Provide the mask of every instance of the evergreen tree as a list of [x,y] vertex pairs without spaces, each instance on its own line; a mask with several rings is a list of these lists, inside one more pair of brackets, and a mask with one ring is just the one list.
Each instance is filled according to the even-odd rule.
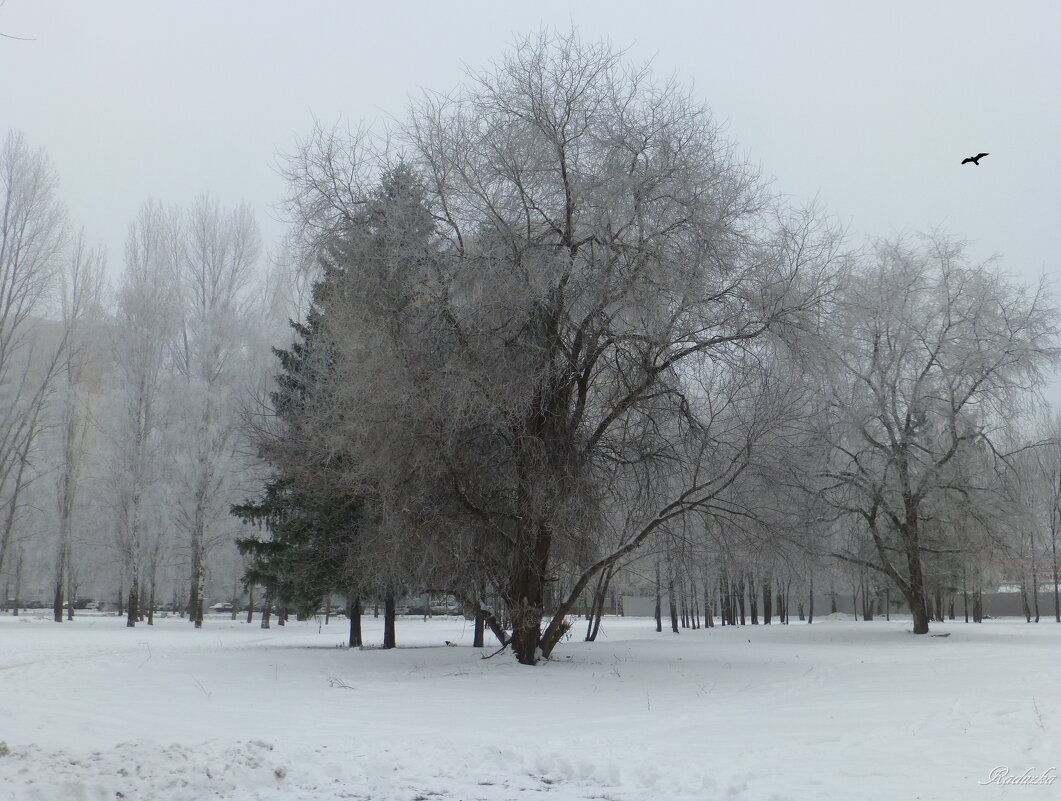
[[291,323],[299,339],[288,349],[274,349],[283,371],[276,376],[277,389],[270,397],[281,432],[260,441],[263,455],[277,471],[258,500],[232,507],[235,516],[269,530],[270,538],[255,536],[239,540],[239,551],[252,557],[245,579],[246,583],[262,585],[274,602],[295,605],[301,614],[313,611],[324,596],[337,591],[348,595],[353,589],[358,538],[366,508],[366,499],[334,491],[328,481],[344,459],[336,456],[332,464],[318,462],[308,445],[318,438],[312,428],[320,423],[312,414],[314,394],[325,384],[330,361],[319,311],[313,309],[305,324]]
[[[433,225],[414,171],[401,163],[385,172],[377,192],[363,203],[360,215],[336,228],[322,257],[320,278],[314,286],[311,308],[304,323],[291,322],[297,338],[289,349],[273,349],[281,368],[271,400],[277,426],[258,438],[261,455],[275,470],[260,499],[233,507],[233,515],[269,530],[269,538],[254,536],[238,541],[241,552],[252,557],[245,582],[263,585],[272,600],[293,605],[302,613],[315,608],[323,597],[334,592],[345,594],[354,608],[366,593],[383,599],[388,614],[385,648],[394,646],[394,608],[405,580],[401,543],[388,533],[381,534],[380,506],[371,478],[357,470],[357,456],[342,435],[361,410],[352,408],[341,390],[351,373],[364,367],[357,354],[372,344],[361,323],[367,313],[362,298],[387,305],[387,313],[415,305],[416,287],[410,276],[416,267],[400,256],[409,252],[408,242],[428,242]],[[361,644],[352,628],[351,642]]]

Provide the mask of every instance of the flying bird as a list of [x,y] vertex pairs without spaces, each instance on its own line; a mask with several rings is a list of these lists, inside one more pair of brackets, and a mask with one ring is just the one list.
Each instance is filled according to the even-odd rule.
[[970,162],[977,166],[979,165],[979,160],[984,157],[990,154],[987,153],[982,152],[974,156],[968,157],[964,159],[961,163],[963,165]]

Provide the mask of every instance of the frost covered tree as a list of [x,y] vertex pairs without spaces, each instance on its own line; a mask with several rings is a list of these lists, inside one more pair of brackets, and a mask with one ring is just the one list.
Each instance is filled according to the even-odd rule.
[[1061,419],[1055,409],[1038,428],[1043,437],[1041,445],[1034,450],[1034,472],[1032,480],[1036,488],[1036,504],[1039,514],[1039,520],[1048,544],[1046,549],[1049,554],[1050,592],[1053,597],[1053,609],[1056,622],[1061,623],[1061,557],[1059,553],[1059,540],[1061,536]]
[[111,332],[111,348],[114,358],[106,427],[107,445],[107,494],[114,512],[116,545],[128,582],[127,626],[134,626],[140,617],[141,582],[145,555],[158,555],[159,548],[147,545],[148,499],[158,502],[163,488],[161,481],[161,450],[164,421],[161,400],[167,362],[167,350],[178,322],[173,301],[179,294],[174,257],[180,250],[174,240],[177,227],[158,202],[147,201],[130,227],[125,254],[125,262]]
[[69,261],[61,276],[60,289],[62,336],[66,343],[59,366],[55,404],[58,452],[56,476],[57,536],[54,579],[53,616],[56,622],[62,622],[64,601],[68,604],[70,617],[74,606],[71,551],[77,499],[84,480],[83,471],[91,424],[90,385],[98,380],[99,360],[94,346],[101,333],[104,259],[101,251],[88,249],[82,234],[75,242]]
[[21,134],[9,133],[0,152],[0,569],[2,573],[17,523],[22,496],[34,472],[30,461],[43,424],[43,411],[61,367],[65,343],[63,336],[47,323],[50,301],[68,244],[66,211],[56,195],[59,180],[45,152],[31,150]]
[[189,602],[190,619],[198,629],[202,624],[208,550],[214,545],[228,519],[228,508],[245,467],[236,460],[239,394],[245,382],[251,379],[245,368],[252,362],[249,358],[252,290],[260,253],[260,233],[247,205],[224,211],[215,199],[200,197],[183,216],[176,243],[176,303],[179,317],[170,346],[178,379],[172,397],[179,439],[175,474],[179,488],[175,498],[177,523],[188,539],[191,558]]
[[115,379],[110,392],[110,449],[112,466],[109,493],[117,511],[119,548],[130,577],[130,620],[137,616],[137,591],[151,613],[160,568],[167,567],[176,580],[188,582],[189,619],[200,628],[210,550],[232,532],[227,511],[249,473],[248,461],[239,454],[239,408],[246,383],[256,380],[255,366],[262,366],[254,351],[257,344],[256,272],[260,253],[260,235],[247,206],[223,209],[216,200],[203,196],[186,208],[164,209],[158,202],[146,202],[131,229],[114,327]]
[[342,359],[336,341],[368,343],[372,338],[385,333],[364,324],[372,313],[364,304],[402,304],[405,294],[399,289],[405,277],[396,273],[384,294],[362,292],[367,273],[404,253],[403,244],[418,238],[425,243],[432,228],[430,216],[410,192],[413,172],[400,165],[386,173],[378,193],[364,198],[360,208],[334,230],[321,255],[321,274],[313,289],[313,301],[304,323],[292,324],[298,340],[289,349],[274,349],[282,370],[270,398],[273,422],[257,431],[258,447],[275,472],[260,500],[235,507],[234,512],[246,521],[266,526],[271,538],[246,537],[239,546],[254,559],[248,578],[267,587],[273,598],[314,609],[325,595],[341,591],[351,602],[351,644],[359,644],[360,599],[368,594],[384,600],[385,628],[384,647],[395,646],[395,615],[399,586],[408,579],[402,538],[390,530],[379,509],[377,481],[356,468],[360,455],[353,440],[336,438],[335,430],[358,418],[370,426],[366,411],[352,403],[347,386],[354,381],[361,387],[370,370],[364,359]]
[[1027,288],[990,265],[968,265],[958,244],[936,236],[916,244],[905,241],[881,242],[852,278],[832,319],[833,362],[824,384],[831,409],[823,436],[830,448],[829,462],[823,473],[830,483],[826,491],[835,508],[848,515],[856,543],[837,552],[841,558],[881,574],[899,589],[912,611],[914,633],[927,633],[930,618],[926,560],[958,551],[960,527],[948,524],[944,506],[976,494],[981,482],[973,480],[977,460],[992,458],[1003,450],[1000,437],[1057,359],[1057,311],[1043,285]]
[[[425,96],[393,139],[417,177],[433,225],[426,242],[406,241],[380,259],[349,252],[351,287],[335,337],[346,383],[338,396],[350,413],[330,429],[334,441],[356,453],[350,480],[374,487],[382,518],[404,542],[417,542],[434,570],[451,574],[451,587],[478,604],[480,578],[501,598],[519,661],[531,665],[550,653],[566,631],[565,616],[597,577],[630,555],[658,531],[690,514],[728,515],[737,511],[736,481],[757,468],[786,417],[787,391],[763,369],[766,351],[805,335],[833,288],[833,276],[842,263],[838,237],[812,213],[789,212],[769,195],[754,169],[737,158],[704,107],[673,83],[659,84],[606,46],[541,33],[525,38],[491,70],[470,74],[467,84],[447,96]],[[322,237],[342,227],[369,196],[365,152],[325,137],[310,141],[292,164],[294,207],[304,230]],[[378,233],[398,241],[409,232],[397,219]],[[560,565],[575,575],[560,595],[554,579]],[[619,524],[617,537],[603,537],[602,529]]]

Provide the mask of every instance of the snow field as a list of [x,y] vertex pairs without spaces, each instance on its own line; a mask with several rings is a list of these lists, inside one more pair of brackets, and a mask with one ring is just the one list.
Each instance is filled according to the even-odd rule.
[[[295,622],[268,630],[214,617],[200,631],[172,616],[128,630],[117,616],[85,616],[59,626],[43,616],[0,617],[0,741],[0,798],[4,801],[243,801],[361,799],[368,801],[553,799],[631,801],[871,799],[1061,799],[1061,784],[1009,785],[990,780],[993,768],[1039,777],[1061,766],[1061,625],[1007,621],[935,624],[948,638],[913,637],[906,622],[822,620],[814,623],[655,633],[651,619],[607,619],[597,643],[563,643],[550,664],[522,668],[506,653],[485,660],[470,646],[471,627],[462,619],[401,619],[397,650],[337,648],[346,636],[346,620]],[[380,642],[383,621],[364,618],[366,641]]]

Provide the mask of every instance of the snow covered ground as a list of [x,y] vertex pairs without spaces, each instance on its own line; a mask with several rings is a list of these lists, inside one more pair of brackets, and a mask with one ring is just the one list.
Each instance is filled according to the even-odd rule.
[[[799,624],[656,633],[649,619],[607,619],[601,641],[590,645],[573,639],[557,650],[556,661],[534,668],[520,667],[506,654],[485,660],[470,646],[471,630],[462,619],[401,620],[399,650],[344,650],[345,618],[324,626],[315,620],[270,630],[213,617],[200,632],[175,617],[127,630],[116,616],[83,616],[71,624],[28,615],[0,618],[0,751],[0,800],[11,801],[160,801],[255,800],[474,801],[600,799],[618,801],[957,799],[1061,799],[1061,782],[1013,785],[1014,778],[1049,780],[1061,766],[1061,625],[1007,621],[933,626],[950,637],[913,637],[906,622],[823,620]],[[364,619],[368,640],[381,640],[381,621]]]

